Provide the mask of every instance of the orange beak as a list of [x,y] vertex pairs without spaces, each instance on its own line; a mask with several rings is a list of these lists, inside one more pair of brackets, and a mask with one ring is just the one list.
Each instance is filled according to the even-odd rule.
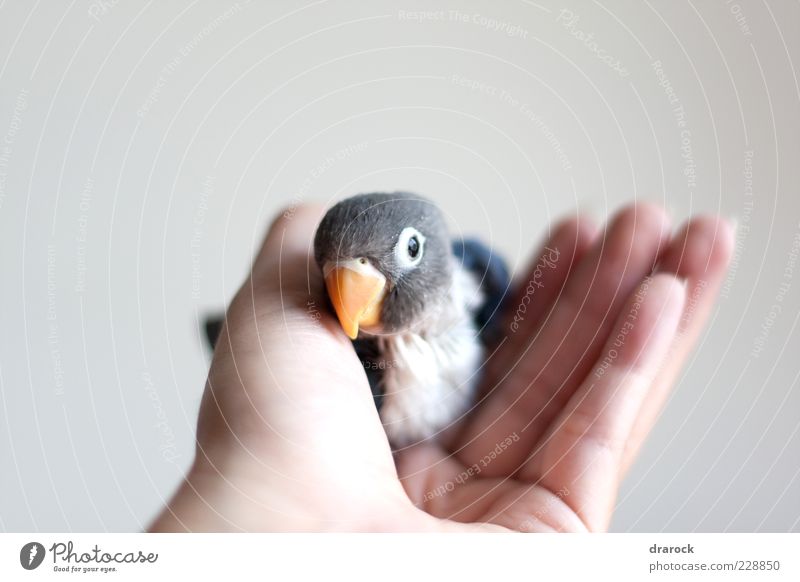
[[327,291],[343,330],[352,340],[357,337],[360,326],[374,326],[380,322],[380,313],[386,282],[386,278],[365,259],[354,259],[326,265],[323,270]]

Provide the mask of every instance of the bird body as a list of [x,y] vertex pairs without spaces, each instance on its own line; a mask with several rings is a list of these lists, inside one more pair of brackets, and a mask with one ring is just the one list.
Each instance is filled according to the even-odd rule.
[[457,263],[454,267],[454,283],[441,304],[426,322],[425,329],[381,336],[376,339],[379,353],[386,363],[378,388],[384,396],[380,412],[383,424],[390,441],[397,445],[403,445],[428,438],[454,421],[465,412],[473,401],[478,372],[484,356],[484,351],[473,316],[474,309],[478,307],[481,297],[478,281]]

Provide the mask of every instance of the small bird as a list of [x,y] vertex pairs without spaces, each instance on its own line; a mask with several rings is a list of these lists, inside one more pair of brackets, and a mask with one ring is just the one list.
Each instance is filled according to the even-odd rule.
[[[315,260],[323,275],[330,304],[363,365],[388,439],[395,449],[433,437],[465,413],[473,403],[487,346],[497,341],[500,306],[509,286],[509,274],[505,261],[476,239],[451,239],[443,215],[435,203],[414,194],[397,192],[361,194],[341,201],[329,209],[316,230],[314,242]],[[212,348],[222,328],[222,318],[209,318],[204,327]]]
[[343,200],[329,209],[318,227],[314,242],[315,259],[323,275],[330,302],[345,333],[350,337],[366,371],[387,436],[395,448],[428,439],[460,417],[473,403],[487,344],[495,340],[499,308],[510,282],[505,262],[477,240],[451,240],[442,212],[431,201],[408,192],[362,194]]

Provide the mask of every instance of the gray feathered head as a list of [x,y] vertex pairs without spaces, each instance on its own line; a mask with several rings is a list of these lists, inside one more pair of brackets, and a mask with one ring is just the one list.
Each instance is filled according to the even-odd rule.
[[370,333],[396,333],[417,327],[425,318],[427,310],[443,297],[452,281],[451,249],[446,224],[440,211],[432,202],[411,193],[379,193],[358,195],[339,202],[329,210],[318,227],[314,240],[315,259],[323,273],[329,296],[344,330],[354,340],[360,329]]

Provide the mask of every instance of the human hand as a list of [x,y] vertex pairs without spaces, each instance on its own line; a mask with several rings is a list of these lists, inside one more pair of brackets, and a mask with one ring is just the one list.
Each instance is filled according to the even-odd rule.
[[438,530],[599,531],[607,528],[621,478],[637,453],[709,315],[733,249],[731,226],[716,218],[694,218],[672,238],[663,211],[646,203],[623,208],[600,233],[585,220],[568,219],[553,229],[544,250],[545,262],[538,255],[507,301],[506,335],[487,360],[482,398],[467,416],[433,442],[420,443],[392,454],[378,417],[361,363],[333,315],[327,311],[322,280],[312,257],[313,234],[323,209],[304,206],[278,219],[270,229],[249,277],[232,302],[216,348],[200,412],[195,463],[169,505],[153,524],[154,531]]

